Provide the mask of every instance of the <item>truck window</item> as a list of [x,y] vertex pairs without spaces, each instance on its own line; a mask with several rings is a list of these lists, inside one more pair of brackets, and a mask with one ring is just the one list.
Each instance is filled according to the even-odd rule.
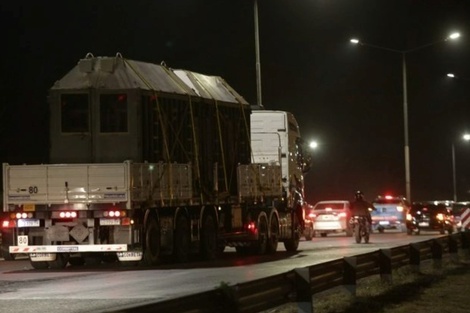
[[88,94],[62,94],[61,97],[61,131],[64,133],[85,133],[89,132],[89,113]]
[[127,95],[123,94],[108,94],[100,96],[100,132],[105,133],[126,132],[128,131],[127,118],[128,113],[127,104]]

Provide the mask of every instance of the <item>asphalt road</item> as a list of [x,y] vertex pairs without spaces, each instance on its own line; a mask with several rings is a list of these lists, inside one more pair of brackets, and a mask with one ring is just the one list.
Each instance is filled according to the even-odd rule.
[[295,268],[308,266],[347,256],[355,255],[406,244],[412,242],[428,240],[441,235],[435,233],[431,233],[408,237],[405,233],[387,232],[383,234],[374,233],[369,244],[356,244],[353,238],[342,235],[331,235],[325,238],[315,238],[311,241],[301,241],[298,253],[287,253],[281,243],[276,254],[268,256],[252,256],[244,257],[237,255],[233,249],[227,249],[218,260],[210,262],[195,261],[185,264],[164,264],[150,268],[124,268],[115,263],[95,266],[69,267],[62,270],[34,270],[25,258],[14,261],[0,261],[0,311],[4,313],[11,312],[46,312],[50,313],[77,312],[100,312],[116,310],[120,307],[164,300],[216,288],[221,282],[235,284],[289,271]]

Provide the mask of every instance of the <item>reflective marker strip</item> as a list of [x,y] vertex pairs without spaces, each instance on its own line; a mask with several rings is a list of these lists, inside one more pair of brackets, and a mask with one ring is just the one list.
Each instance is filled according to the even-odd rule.
[[86,252],[118,252],[127,251],[127,244],[112,244],[110,245],[45,245],[17,246],[9,246],[9,253],[63,253]]
[[462,214],[461,216],[462,228],[470,228],[470,209],[466,209]]

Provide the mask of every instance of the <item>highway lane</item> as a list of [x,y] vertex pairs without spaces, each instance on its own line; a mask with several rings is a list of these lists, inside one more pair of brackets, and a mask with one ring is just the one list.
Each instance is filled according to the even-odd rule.
[[233,249],[227,249],[218,260],[209,262],[195,261],[185,264],[164,264],[150,268],[124,268],[116,264],[102,264],[98,266],[67,267],[63,270],[34,270],[27,259],[0,262],[0,312],[100,312],[116,309],[122,306],[163,300],[212,289],[219,286],[221,282],[235,284],[289,271],[294,268],[312,265],[339,258],[402,245],[412,242],[424,241],[441,235],[434,233],[424,233],[418,236],[408,236],[404,233],[394,232],[373,233],[369,244],[356,244],[353,238],[342,235],[330,235],[324,238],[318,237],[309,242],[302,240],[297,253],[287,253],[281,243],[276,254],[268,256],[238,256]]

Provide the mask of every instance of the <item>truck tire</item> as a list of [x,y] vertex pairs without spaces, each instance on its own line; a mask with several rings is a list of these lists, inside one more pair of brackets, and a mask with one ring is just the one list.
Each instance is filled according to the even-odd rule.
[[262,216],[259,221],[258,230],[258,240],[254,246],[254,254],[258,254],[263,255],[261,254],[266,254],[267,250],[268,238],[268,225],[267,220],[265,216]]
[[266,248],[267,252],[271,254],[276,252],[277,250],[279,239],[279,224],[277,218],[273,215],[270,220],[270,226],[269,228],[270,232],[269,234]]
[[189,224],[187,216],[183,214],[179,214],[176,220],[175,228],[174,247],[174,255],[175,261],[180,263],[188,261],[190,252],[190,231]]
[[299,244],[301,233],[300,227],[299,220],[296,214],[294,215],[293,232],[293,237],[284,241],[284,246],[287,252],[293,252],[297,251]]
[[63,253],[57,253],[56,256],[56,260],[47,262],[50,269],[61,269],[65,268],[68,263],[69,258],[69,254]]
[[71,266],[83,266],[85,263],[85,259],[82,257],[71,257],[70,259],[69,257],[69,262]]
[[156,217],[150,217],[150,219],[147,223],[145,230],[144,239],[145,246],[143,256],[143,263],[146,265],[154,265],[158,263],[160,258],[160,229]]
[[216,258],[219,249],[218,245],[217,232],[217,228],[214,216],[210,213],[204,215],[202,225],[201,227],[200,250],[202,257],[207,260],[212,260]]
[[44,261],[40,261],[36,262],[30,261],[31,266],[35,269],[48,269],[49,265],[48,266],[48,262]]
[[12,245],[13,245],[13,241],[12,234],[10,233],[2,232],[1,237],[2,242],[1,245],[0,250],[1,248],[1,256],[5,259],[3,260],[10,261],[15,260],[16,256],[16,254],[13,254],[9,253],[9,246]]

